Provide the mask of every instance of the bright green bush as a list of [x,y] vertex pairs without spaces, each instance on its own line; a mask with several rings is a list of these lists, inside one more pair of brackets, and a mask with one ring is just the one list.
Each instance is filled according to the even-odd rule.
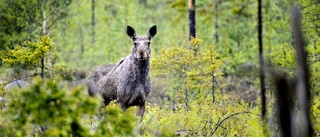
[[313,99],[311,107],[311,117],[313,125],[314,130],[316,133],[320,131],[320,97],[319,95],[314,97],[313,98]]
[[154,77],[163,78],[176,84],[169,85],[175,90],[170,91],[168,94],[175,99],[184,100],[183,97],[178,96],[183,96],[185,90],[191,90],[187,94],[192,97],[196,97],[200,96],[206,92],[211,90],[213,85],[217,79],[221,78],[222,73],[221,70],[224,59],[219,58],[219,53],[215,52],[215,47],[213,46],[201,45],[204,47],[200,47],[203,40],[199,38],[195,38],[190,41],[190,46],[173,46],[170,48],[162,50],[162,52],[156,58],[152,58],[151,63],[152,70],[152,74]]
[[53,43],[49,36],[45,36],[43,37],[42,37],[36,42],[25,41],[22,45],[16,45],[12,50],[6,51],[1,51],[1,56],[3,63],[8,65],[11,67],[20,67],[26,69],[34,69],[29,67],[36,67],[40,65],[40,61],[42,57],[43,59],[48,52],[52,49]]
[[167,106],[162,107],[162,108],[156,105],[151,107],[150,104],[147,109],[148,110],[143,121],[140,126],[141,126],[141,131],[143,136],[173,136],[176,134],[180,134],[184,136],[188,135],[189,136],[262,136],[262,126],[260,117],[259,113],[261,109],[257,106],[252,108],[243,102],[238,102],[231,98],[232,97],[219,95],[218,94],[216,103],[212,103],[211,98],[200,98],[197,100],[190,103],[190,109],[186,109],[185,104],[177,105],[175,109]]
[[1,115],[0,119],[1,123],[0,130],[0,134],[6,136],[122,136],[133,135],[133,131],[135,119],[133,115],[132,111],[123,112],[118,106],[114,104],[106,107],[99,110],[102,99],[95,97],[89,97],[86,91],[80,87],[76,87],[70,90],[64,86],[58,83],[59,79],[55,79],[43,81],[36,79],[30,87],[8,91],[5,97],[8,102],[1,102]]
[[[40,73],[39,69],[42,67],[49,69],[51,68],[47,66],[52,66],[52,64],[54,64],[56,58],[54,50],[54,44],[52,40],[51,40],[49,36],[43,36],[38,40],[34,42],[28,41],[24,41],[21,45],[17,45],[12,49],[7,51],[3,50],[0,51],[0,61],[4,64],[12,68],[17,75],[17,76],[14,77],[18,77],[21,75],[32,75],[27,73],[30,73],[35,74]],[[45,64],[41,64],[41,59],[45,59]]]

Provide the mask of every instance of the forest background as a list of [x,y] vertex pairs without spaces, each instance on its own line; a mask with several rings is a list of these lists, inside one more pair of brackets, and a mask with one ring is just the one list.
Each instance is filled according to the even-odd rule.
[[[293,44],[291,10],[294,5],[300,5],[302,17],[301,22],[306,48],[308,52],[307,61],[310,73],[310,91],[311,95],[310,110],[310,115],[315,135],[320,133],[320,111],[319,84],[320,76],[319,72],[320,32],[320,2],[316,0],[299,1],[295,0],[273,1],[263,1],[262,5],[263,25],[263,37],[264,55],[266,64],[267,114],[265,122],[261,118],[259,74],[257,19],[257,1],[249,0],[218,0],[212,1],[206,0],[196,1],[196,38],[189,40],[188,0],[85,0],[81,1],[63,0],[37,0],[21,1],[1,0],[0,5],[0,47],[1,117],[0,134],[22,136],[28,135],[63,136],[75,135],[88,136],[108,135],[117,136],[170,136],[181,135],[204,136],[258,136],[267,135],[274,136],[280,134],[278,122],[277,104],[271,72],[277,71],[289,78],[295,78],[296,55]],[[152,89],[148,99],[148,105],[146,113],[141,123],[132,110],[123,113],[116,105],[111,105],[100,111],[101,99],[89,97],[86,92],[86,87],[81,85],[82,81],[91,70],[100,65],[114,63],[131,53],[132,42],[124,32],[127,25],[133,26],[139,35],[146,35],[148,29],[153,25],[159,26],[157,36],[152,40],[151,77]]]

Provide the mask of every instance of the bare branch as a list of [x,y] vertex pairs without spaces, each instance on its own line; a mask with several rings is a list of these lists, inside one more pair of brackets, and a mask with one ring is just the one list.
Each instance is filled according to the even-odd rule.
[[37,73],[34,74],[22,77],[16,78],[13,79],[8,81],[9,82],[1,83],[0,86],[2,90],[6,85],[7,85],[15,81],[20,80],[26,78],[34,77],[35,76],[40,75]]
[[218,125],[217,123],[216,126],[214,130],[211,134],[210,136],[214,136],[213,135],[216,131],[221,125],[221,124],[230,118],[231,118],[238,115],[243,114],[256,114],[251,112],[245,111],[244,112],[240,112],[234,113],[226,117],[219,122],[218,121]]

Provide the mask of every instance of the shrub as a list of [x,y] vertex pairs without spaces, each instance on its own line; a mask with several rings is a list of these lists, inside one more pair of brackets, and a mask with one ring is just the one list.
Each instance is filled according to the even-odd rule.
[[148,107],[148,113],[146,113],[143,121],[140,125],[141,127],[141,131],[143,136],[173,136],[177,135],[190,136],[262,136],[262,126],[260,116],[260,107],[255,107],[251,108],[249,105],[241,101],[239,102],[226,95],[222,96],[217,94],[217,101],[213,104],[211,98],[200,98],[190,103],[190,109],[185,108],[184,104],[179,105],[178,104],[174,111],[172,108],[166,106],[162,108],[158,106]]
[[[7,102],[1,102],[1,123],[3,123],[0,127],[0,134],[7,136],[77,136],[114,136],[133,135],[133,124],[135,120],[132,111],[123,112],[117,105],[113,105],[103,108],[101,112],[99,112],[100,104],[102,100],[98,98],[93,98],[88,96],[84,89],[80,87],[76,87],[70,90],[65,86],[58,84],[59,79],[54,79],[43,81],[36,79],[30,87],[19,90],[18,89],[7,92],[6,96]],[[123,128],[126,130],[119,130]]]

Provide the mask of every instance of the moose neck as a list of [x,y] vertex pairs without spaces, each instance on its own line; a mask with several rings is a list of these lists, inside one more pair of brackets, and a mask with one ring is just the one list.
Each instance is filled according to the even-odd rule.
[[131,57],[132,69],[133,73],[135,74],[138,81],[145,82],[147,79],[149,75],[149,71],[150,65],[149,58],[145,60],[139,61],[141,60],[136,59],[132,54],[131,56],[130,59]]

